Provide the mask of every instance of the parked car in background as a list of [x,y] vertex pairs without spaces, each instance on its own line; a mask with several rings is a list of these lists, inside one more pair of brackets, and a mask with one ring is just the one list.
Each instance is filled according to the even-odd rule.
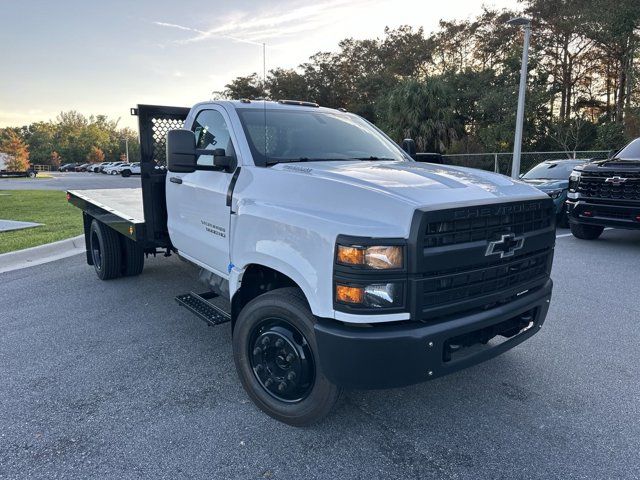
[[105,166],[102,170],[102,173],[104,173],[112,175],[116,175],[119,173],[117,169],[117,167],[121,165],[126,162],[114,162],[109,165]]
[[133,162],[135,163],[125,164],[119,167],[119,171],[123,178],[124,177],[128,177],[132,175],[139,175],[141,174],[141,170],[140,163],[138,162]]
[[76,166],[75,169],[76,172],[83,172],[87,171],[87,168],[92,164],[88,163],[84,163]]
[[637,138],[606,160],[600,160],[576,167],[570,177],[567,205],[567,210],[572,234],[577,238],[587,240],[597,239],[607,227],[627,229],[640,229],[640,138]]
[[111,166],[117,162],[103,162],[100,166],[98,170],[98,172],[103,173],[105,169]]
[[61,172],[64,172],[75,171],[75,168],[80,164],[73,162],[75,163],[68,163],[63,165],[57,169]]
[[561,160],[551,160],[545,161],[537,165],[520,177],[523,181],[536,187],[546,193],[553,199],[556,209],[556,225],[564,228],[568,228],[568,220],[565,203],[567,199],[567,195],[570,175],[574,168],[590,161],[587,159],[563,159]]
[[100,163],[92,164],[88,167],[86,171],[88,172],[97,173],[99,172],[101,167],[105,165],[110,162],[102,162]]

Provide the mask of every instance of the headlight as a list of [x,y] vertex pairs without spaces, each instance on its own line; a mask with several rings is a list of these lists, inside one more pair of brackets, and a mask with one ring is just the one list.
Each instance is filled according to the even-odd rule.
[[350,266],[360,266],[372,269],[399,269],[403,268],[403,246],[371,246],[337,245],[337,263]]
[[559,190],[548,191],[547,193],[552,199],[556,199],[561,195],[563,191],[562,189],[557,189]]
[[581,176],[581,172],[579,171],[573,171],[570,176],[570,181],[574,182],[578,182]]
[[360,306],[370,308],[384,308],[401,306],[403,297],[403,287],[401,283],[386,283],[374,284],[363,286],[356,286],[340,284],[336,284],[336,301],[342,303],[354,306]]

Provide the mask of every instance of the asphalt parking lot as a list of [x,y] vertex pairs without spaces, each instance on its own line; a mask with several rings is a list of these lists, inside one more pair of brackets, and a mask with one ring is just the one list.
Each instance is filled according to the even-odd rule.
[[0,478],[435,478],[458,479],[485,478],[640,478],[640,408],[638,302],[640,287],[640,233],[610,230],[597,242],[580,241],[569,235],[558,238],[553,275],[555,289],[549,316],[542,330],[528,342],[485,364],[421,385],[386,391],[346,391],[333,415],[317,426],[301,429],[285,426],[260,413],[244,394],[233,368],[229,326],[209,327],[174,303],[174,295],[197,288],[188,265],[174,258],[149,260],[142,276],[101,283],[81,255],[39,266],[0,275]]
[[81,189],[88,189],[129,188],[135,188],[140,187],[140,176],[133,176],[126,178],[99,173],[75,172],[46,172],[53,178],[38,178],[34,179],[20,178],[15,179],[7,178],[0,178],[0,190],[58,190]]

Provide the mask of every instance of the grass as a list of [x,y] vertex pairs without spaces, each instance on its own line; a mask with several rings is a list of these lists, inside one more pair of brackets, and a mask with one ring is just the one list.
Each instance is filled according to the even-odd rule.
[[67,202],[65,191],[19,190],[9,191],[0,189],[0,219],[35,222],[44,224],[43,226],[8,232],[0,232],[0,254],[12,251],[40,245],[76,236],[83,233],[82,216],[80,210]]

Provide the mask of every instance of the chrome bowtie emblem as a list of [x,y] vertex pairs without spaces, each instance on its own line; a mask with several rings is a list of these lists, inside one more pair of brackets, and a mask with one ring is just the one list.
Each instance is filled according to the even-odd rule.
[[524,243],[524,237],[516,237],[514,233],[502,234],[500,240],[493,241],[489,243],[486,251],[485,256],[498,255],[502,258],[513,256],[515,252],[523,247]]
[[611,183],[614,185],[619,185],[627,181],[627,178],[622,177],[618,176],[612,176],[614,177],[609,177],[605,179],[606,184],[607,183]]

